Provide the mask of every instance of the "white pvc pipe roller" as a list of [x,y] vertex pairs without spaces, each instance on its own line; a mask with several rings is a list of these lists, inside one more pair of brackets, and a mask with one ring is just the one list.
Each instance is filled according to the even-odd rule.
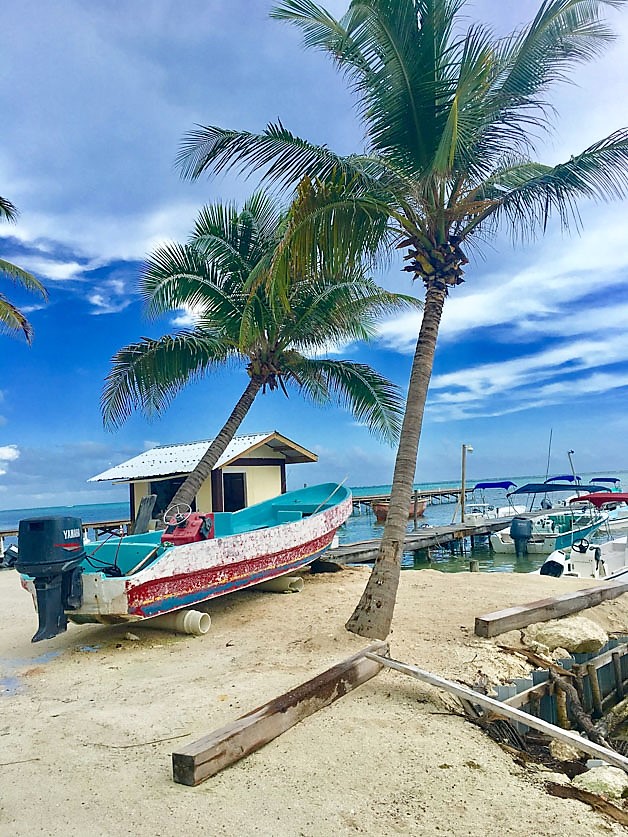
[[269,580],[256,585],[257,589],[271,592],[292,593],[296,593],[301,592],[304,586],[303,578],[299,576],[281,576],[274,579]]
[[168,629],[176,632],[198,636],[206,634],[209,630],[211,623],[210,614],[194,610],[180,610],[174,612],[154,617],[148,620],[144,623],[146,627],[151,627],[163,629]]

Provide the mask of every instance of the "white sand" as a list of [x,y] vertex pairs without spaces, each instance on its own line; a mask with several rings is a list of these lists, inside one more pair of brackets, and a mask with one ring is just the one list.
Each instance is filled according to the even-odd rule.
[[[172,782],[170,752],[303,682],[368,643],[343,629],[366,580],[366,570],[350,569],[338,574],[308,577],[300,595],[243,592],[211,603],[212,629],[200,639],[133,627],[139,641],[125,640],[126,627],[74,626],[53,640],[31,645],[36,619],[29,596],[21,590],[16,572],[0,572],[0,728],[0,835],[16,835],[232,835],[455,835],[459,837],[562,837],[623,834],[625,830],[580,803],[552,798],[543,789],[547,771],[520,767],[481,731],[451,712],[456,701],[399,673],[386,671],[330,707],[315,714],[262,749],[194,789]],[[425,571],[403,573],[391,642],[392,656],[471,685],[481,671],[494,681],[525,673],[528,667],[473,634],[474,616],[586,586],[586,582],[504,574],[447,574]],[[628,595],[585,612],[608,630],[628,630]]]

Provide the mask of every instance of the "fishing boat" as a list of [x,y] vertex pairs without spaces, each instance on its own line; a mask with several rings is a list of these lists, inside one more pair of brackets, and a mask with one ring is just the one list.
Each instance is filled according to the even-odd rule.
[[351,492],[341,485],[328,483],[290,492],[236,512],[194,513],[189,506],[173,506],[164,513],[165,530],[84,543],[81,520],[73,517],[30,518],[19,522],[17,570],[21,573],[22,586],[32,594],[40,623],[32,642],[53,637],[66,630],[68,619],[77,623],[114,623],[141,620],[187,608],[225,594],[290,574],[309,565],[329,547],[336,531],[352,512]]
[[[376,518],[377,522],[384,523],[388,514],[390,503],[389,501],[376,501],[371,504],[372,509]],[[429,504],[429,499],[416,500],[416,516],[420,517],[424,515],[426,509]],[[411,519],[415,516],[415,503],[413,499],[409,506],[408,518]]]
[[[572,498],[576,501],[580,500],[580,506],[574,505],[568,507],[566,503],[556,509],[548,499],[548,495],[560,492],[573,492],[574,486],[570,483],[557,483],[549,481],[544,483],[530,483],[514,490],[508,496],[528,494],[531,498],[529,512],[534,513],[534,503],[537,496],[542,495],[541,506],[543,513],[534,517],[525,518],[518,516],[514,518],[509,531],[502,531],[491,534],[490,539],[491,547],[495,552],[503,554],[548,554],[558,549],[569,547],[576,541],[582,538],[587,538],[600,528],[608,519],[608,514],[584,505],[581,498]],[[590,485],[578,485],[579,491],[590,492],[596,489]]]
[[553,577],[573,577],[615,580],[628,577],[628,536],[624,536],[599,544],[592,544],[585,538],[578,540],[569,548],[555,551],[550,554],[537,572],[542,575]]

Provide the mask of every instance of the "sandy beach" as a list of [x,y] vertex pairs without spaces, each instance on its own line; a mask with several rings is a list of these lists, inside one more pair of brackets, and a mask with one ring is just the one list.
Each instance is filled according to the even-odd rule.
[[[178,835],[185,832],[218,835],[446,835],[480,837],[623,834],[625,830],[580,803],[552,798],[542,785],[552,775],[543,768],[522,768],[477,728],[456,715],[457,702],[440,691],[388,670],[253,754],[194,789],[172,782],[171,752],[303,682],[369,643],[343,629],[366,580],[368,570],[351,568],[335,574],[306,577],[304,591],[293,596],[248,591],[211,602],[212,628],[204,637],[193,637],[136,627],[129,627],[73,626],[52,641],[30,644],[37,622],[29,596],[20,589],[17,572],[0,572],[0,763],[0,835]],[[472,634],[476,615],[587,586],[583,580],[556,580],[521,574],[446,574],[429,570],[403,573],[391,639],[391,656],[472,685],[481,672],[494,683],[527,673],[530,666]],[[609,632],[628,629],[628,594],[585,612]]]

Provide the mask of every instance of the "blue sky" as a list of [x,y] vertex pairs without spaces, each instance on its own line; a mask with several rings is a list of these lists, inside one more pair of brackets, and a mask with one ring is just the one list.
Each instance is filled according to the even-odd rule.
[[[185,240],[198,210],[206,201],[244,199],[256,184],[230,176],[191,184],[180,180],[173,163],[182,135],[197,123],[257,131],[278,118],[295,133],[344,153],[361,148],[361,134],[345,84],[322,55],[302,51],[298,31],[267,18],[272,3],[265,0],[147,0],[143,3],[81,0],[22,0],[3,9],[3,58],[0,76],[0,192],[22,211],[17,225],[0,225],[0,256],[33,271],[47,286],[51,300],[43,307],[2,283],[12,300],[26,308],[36,333],[33,345],[0,335],[0,509],[124,498],[127,491],[84,482],[90,476],[152,445],[212,437],[246,384],[244,372],[213,376],[188,388],[159,420],[150,423],[136,415],[114,434],[103,430],[99,409],[100,391],[114,351],[142,336],[159,336],[177,324],[144,320],[136,289],[142,258],[162,240]],[[446,304],[417,468],[417,481],[456,479],[462,442],[475,447],[467,466],[471,479],[537,473],[545,471],[549,432],[553,430],[552,471],[568,471],[566,451],[574,448],[578,471],[625,469],[628,375],[627,202],[582,206],[583,231],[568,238],[553,226],[537,242],[515,247],[505,233],[472,257],[465,284],[452,293]],[[276,429],[320,454],[319,465],[293,468],[292,484],[345,478],[353,485],[381,484],[391,480],[394,451],[376,441],[341,410],[316,408],[274,393],[259,398],[241,430],[255,432]],[[538,151],[542,162],[557,163],[628,123],[628,11],[608,13],[619,38],[602,59],[575,72],[572,83],[555,89],[556,133]],[[417,314],[383,323],[380,337],[372,346],[347,346],[344,355],[372,364],[405,388],[418,327]],[[538,2],[502,3],[479,0],[468,3],[467,14],[505,32],[532,18]],[[409,277],[393,262],[377,278],[389,288],[410,292]],[[346,0],[329,0],[326,7],[338,14],[346,8]]]

